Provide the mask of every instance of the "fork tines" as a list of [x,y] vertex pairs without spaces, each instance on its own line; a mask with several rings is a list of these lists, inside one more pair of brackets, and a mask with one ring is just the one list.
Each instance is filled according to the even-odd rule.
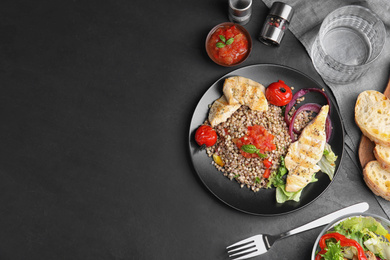
[[257,236],[250,237],[246,239],[242,240],[231,245],[226,248],[228,251],[229,257],[236,257],[238,258],[233,258],[233,260],[247,259],[248,258],[253,257],[259,254],[257,247],[256,249],[255,239],[260,235],[255,235]]

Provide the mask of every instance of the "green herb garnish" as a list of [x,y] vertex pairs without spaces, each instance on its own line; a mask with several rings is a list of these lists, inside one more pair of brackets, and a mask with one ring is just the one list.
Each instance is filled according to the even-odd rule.
[[231,38],[227,40],[226,43],[228,45],[232,44],[234,42],[234,38]]
[[233,37],[228,39],[227,41],[226,39],[223,35],[219,35],[219,37],[222,42],[220,42],[216,43],[216,47],[218,48],[222,48],[233,43],[234,42],[234,38]]
[[219,42],[217,43],[216,44],[217,49],[218,48],[222,48],[226,46],[223,42]]
[[265,154],[260,153],[260,150],[255,147],[257,146],[250,144],[246,145],[241,146],[241,150],[247,153],[254,154],[254,153],[258,155],[261,158],[265,158],[268,156]]

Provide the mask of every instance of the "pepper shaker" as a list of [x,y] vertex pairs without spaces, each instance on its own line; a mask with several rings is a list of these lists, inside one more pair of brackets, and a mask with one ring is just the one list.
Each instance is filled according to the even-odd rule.
[[284,33],[288,28],[288,27],[293,15],[293,11],[292,7],[284,3],[280,2],[274,2],[266,19],[263,26],[259,39],[263,44],[270,45],[279,46],[284,35]]

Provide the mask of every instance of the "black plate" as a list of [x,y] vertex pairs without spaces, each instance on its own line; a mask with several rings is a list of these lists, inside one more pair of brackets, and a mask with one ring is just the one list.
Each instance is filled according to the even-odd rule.
[[[288,201],[282,204],[276,202],[275,193],[275,189],[263,189],[256,193],[245,187],[241,189],[239,184],[234,180],[231,181],[220,172],[211,164],[212,158],[208,157],[205,151],[200,151],[194,139],[195,130],[202,124],[207,117],[209,109],[209,105],[223,94],[222,90],[224,79],[231,76],[241,76],[249,78],[258,82],[266,86],[275,81],[282,80],[289,86],[294,88],[293,93],[302,88],[322,88],[322,86],[302,73],[294,69],[279,65],[265,64],[260,64],[244,67],[236,70],[224,76],[215,82],[204,94],[197,105],[192,118],[189,133],[189,141],[190,155],[192,159],[195,170],[204,184],[215,196],[228,205],[236,209],[250,214],[261,215],[276,215],[291,212],[299,209],[309,204],[319,197],[329,186],[331,182],[326,174],[319,172],[316,175],[318,181],[310,184],[304,188],[301,197],[300,202]],[[331,138],[329,142],[338,158],[336,162],[336,174],[343,156],[344,146],[344,131],[342,122],[331,90],[325,86],[324,88],[332,103],[330,116],[333,124],[333,130]],[[326,100],[322,95],[316,92],[311,92],[305,96],[305,102],[315,102],[325,106]]]

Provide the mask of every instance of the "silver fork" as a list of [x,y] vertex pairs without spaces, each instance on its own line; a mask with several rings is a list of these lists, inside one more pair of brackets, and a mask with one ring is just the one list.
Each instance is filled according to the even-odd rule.
[[240,241],[233,244],[227,247],[229,257],[237,257],[233,260],[238,260],[245,259],[257,256],[266,253],[277,240],[284,238],[309,230],[328,224],[334,220],[344,215],[354,213],[360,213],[364,212],[370,208],[367,202],[363,202],[342,209],[334,212],[330,214],[324,216],[318,219],[296,228],[278,235],[259,234]]

